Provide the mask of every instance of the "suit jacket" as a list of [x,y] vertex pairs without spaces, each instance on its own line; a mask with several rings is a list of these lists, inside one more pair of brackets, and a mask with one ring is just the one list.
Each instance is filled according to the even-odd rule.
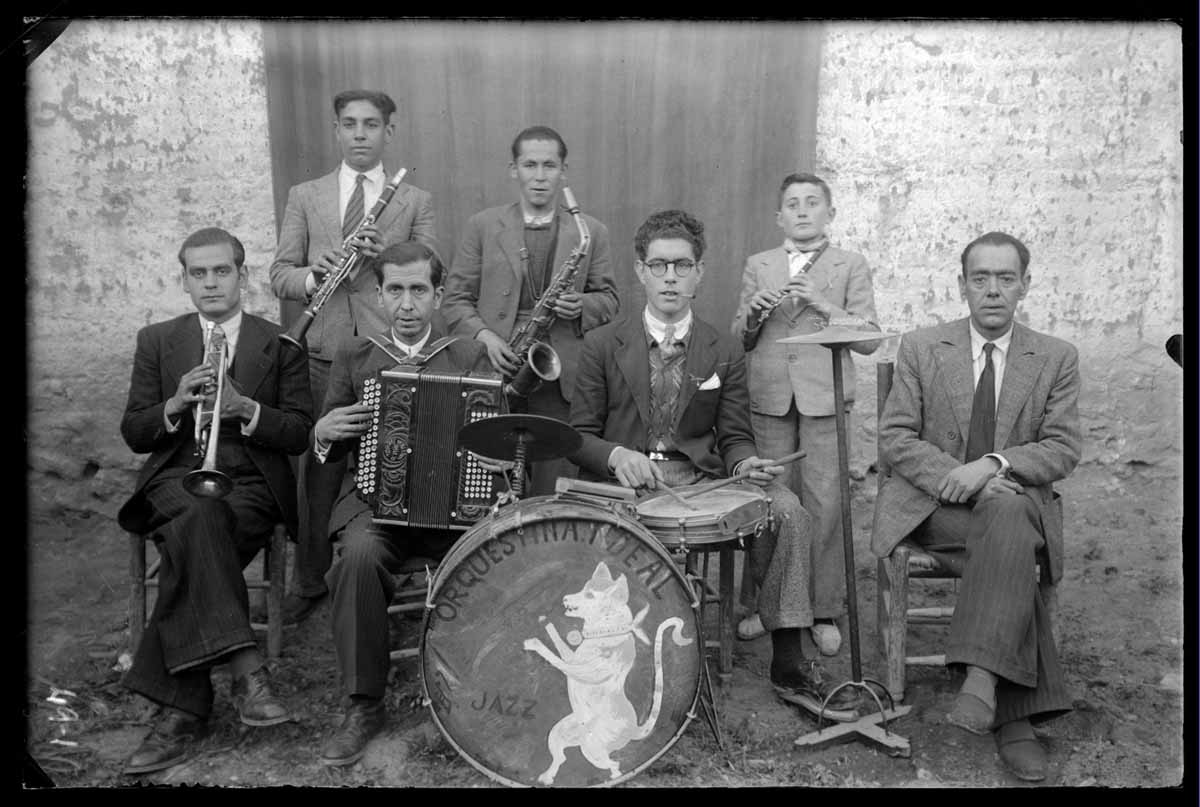
[[[609,480],[608,457],[617,445],[643,452],[649,449],[650,399],[650,365],[647,335],[640,312],[588,333],[583,343],[571,411],[571,424],[584,438],[580,450],[570,458],[592,479]],[[730,475],[738,462],[757,453],[749,414],[744,355],[737,342],[696,317],[689,335],[685,370],[672,433],[678,450],[684,453],[705,473],[718,477]]]
[[[334,408],[352,404],[361,400],[365,380],[384,369],[393,369],[397,364],[396,360],[366,337],[358,336],[345,341],[333,361],[328,389],[322,409],[322,417]],[[475,375],[495,375],[482,343],[460,338],[430,358],[425,368],[465,372]],[[329,522],[329,536],[344,528],[357,514],[371,508],[369,504],[357,496],[352,470],[346,474]],[[358,438],[334,442],[331,446],[326,461],[335,461],[358,449]],[[375,336],[386,344],[391,345],[390,327]],[[429,337],[430,343],[446,334],[435,326]]]
[[[885,404],[879,428],[879,448],[890,467],[876,501],[871,549],[882,558],[938,507],[937,486],[946,473],[964,463],[974,394],[974,384],[968,319],[964,319],[906,334],[899,348],[893,386]],[[1068,476],[1080,459],[1081,437],[1077,406],[1080,381],[1076,348],[1066,342],[1015,324],[1000,389],[993,449],[1011,463],[1010,475],[1040,503],[1052,582],[1061,578],[1063,559],[1061,511],[1055,504],[1052,483]]]
[[[512,333],[526,271],[520,256],[524,246],[524,222],[520,204],[515,202],[509,205],[490,208],[476,214],[468,221],[447,279],[445,298],[442,309],[448,328],[457,335],[472,339],[481,329],[489,328],[508,341]],[[582,314],[577,320],[555,320],[547,340],[563,362],[560,386],[564,398],[570,401],[581,340],[585,333],[610,321],[617,312],[618,301],[611,263],[609,235],[606,225],[583,213],[591,236],[589,251],[582,259],[574,286],[582,295]],[[560,205],[557,212],[559,227],[552,271],[557,272],[580,241],[579,231],[565,206]]]
[[[339,203],[338,169],[325,176],[291,187],[280,230],[276,256],[270,268],[271,288],[280,299],[307,301],[305,282],[317,257],[325,251],[341,247],[343,242]],[[378,303],[376,279],[365,261],[356,271],[356,275],[338,287],[318,313],[306,335],[311,357],[331,362],[341,339],[356,334],[375,333],[390,328],[390,319]],[[428,192],[405,183],[399,187],[377,222],[377,227],[386,246],[410,240],[419,241],[437,252],[432,201]]]
[[[244,442],[246,452],[262,474],[292,535],[296,534],[296,499],[294,478],[287,456],[304,453],[313,421],[307,361],[299,351],[282,349],[279,325],[244,312],[230,376],[244,394],[261,404],[257,428]],[[183,412],[176,432],[168,433],[164,421],[164,404],[177,390],[180,378],[203,360],[203,337],[196,312],[144,327],[139,331],[127,405],[121,424],[121,434],[132,451],[150,455],[140,470],[133,495],[121,509],[117,518],[124,529],[144,533],[151,514],[142,494],[146,485],[180,451],[193,451],[193,409]]]
[[[832,415],[835,411],[830,351],[818,345],[778,344],[777,339],[816,332],[825,326],[825,320],[811,307],[790,299],[777,307],[761,326],[757,343],[747,354],[751,411],[776,416],[786,415],[793,398],[800,414],[810,416]],[[833,309],[832,317],[858,316],[869,322],[871,330],[878,330],[870,269],[863,256],[830,245],[807,272]],[[781,246],[749,257],[743,270],[740,303],[733,320],[732,333],[740,339],[746,332],[750,299],[761,289],[782,289],[790,280],[788,255]],[[843,356],[844,399],[851,402],[855,396],[855,373],[854,364],[847,351]],[[852,347],[857,353],[870,354],[880,342],[866,342]]]

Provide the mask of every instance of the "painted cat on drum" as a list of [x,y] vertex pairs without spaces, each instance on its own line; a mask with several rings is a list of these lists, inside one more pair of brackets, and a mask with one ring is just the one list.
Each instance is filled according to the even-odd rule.
[[439,593],[434,610],[437,618],[451,622],[458,616],[459,604],[468,598],[471,589],[483,580],[496,566],[523,549],[534,545],[570,541],[600,546],[609,556],[619,559],[626,569],[641,580],[657,599],[662,599],[661,588],[672,576],[671,566],[655,555],[633,535],[619,526],[582,520],[555,520],[538,522],[487,540],[466,558],[450,577]]

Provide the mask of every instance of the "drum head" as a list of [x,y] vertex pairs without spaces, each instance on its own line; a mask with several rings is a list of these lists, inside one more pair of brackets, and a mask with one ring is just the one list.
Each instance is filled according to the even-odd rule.
[[[732,540],[755,532],[769,515],[768,497],[761,489],[747,485],[737,485],[709,491],[687,500],[694,509],[689,508],[671,496],[655,496],[637,504],[637,518],[659,540],[668,546],[680,543],[714,543]],[[691,485],[675,488],[677,492],[684,495],[701,485]]]
[[474,766],[493,779],[512,785],[592,786],[618,783],[637,773],[663,754],[685,730],[699,693],[703,644],[689,586],[671,557],[636,520],[601,507],[543,496],[515,504],[469,530],[442,562],[433,581],[421,645],[422,683],[436,723],[451,743]]

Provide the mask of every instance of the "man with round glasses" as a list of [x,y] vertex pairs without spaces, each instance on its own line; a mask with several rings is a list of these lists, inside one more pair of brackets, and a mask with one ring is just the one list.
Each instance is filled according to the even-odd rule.
[[[812,518],[794,495],[776,480],[786,467],[759,458],[751,426],[745,360],[740,344],[694,315],[691,304],[703,275],[704,224],[682,210],[666,210],[650,215],[635,234],[635,273],[645,289],[646,308],[589,332],[583,340],[571,410],[571,424],[584,438],[572,460],[581,466],[581,477],[616,482],[644,493],[750,471],[749,482],[769,489],[776,527],[753,539],[749,558],[759,590],[758,608],[772,639],[771,682],[783,697],[817,713],[830,690],[817,661],[804,658],[801,637],[813,620],[809,589]],[[855,695],[844,688],[825,712],[827,718],[853,719]]]

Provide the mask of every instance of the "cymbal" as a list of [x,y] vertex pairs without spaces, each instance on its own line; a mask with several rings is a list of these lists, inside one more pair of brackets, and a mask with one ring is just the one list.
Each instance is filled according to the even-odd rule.
[[859,342],[880,340],[900,335],[896,333],[864,330],[857,327],[842,325],[833,325],[812,333],[782,338],[775,341],[779,343],[792,344],[814,344],[828,347],[852,344]]
[[461,428],[459,432],[459,442],[471,451],[488,458],[511,461],[515,459],[517,443],[524,442],[526,461],[557,459],[572,453],[578,449],[582,441],[581,435],[568,424],[554,418],[525,414],[506,414],[482,419]]

